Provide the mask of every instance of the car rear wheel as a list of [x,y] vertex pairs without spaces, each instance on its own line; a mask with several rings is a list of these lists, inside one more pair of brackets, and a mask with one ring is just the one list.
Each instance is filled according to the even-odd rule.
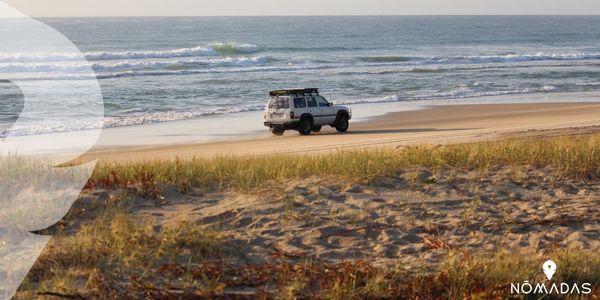
[[281,128],[272,128],[271,130],[272,134],[278,136],[282,136],[284,134],[285,130]]
[[299,124],[298,131],[301,135],[308,135],[311,133],[313,126],[312,120],[311,120],[308,118],[303,118],[300,122]]
[[312,129],[313,132],[320,132],[322,128],[322,126],[313,126]]
[[349,127],[349,119],[347,115],[346,114],[342,114],[337,119],[335,127],[338,132],[347,132],[347,131]]

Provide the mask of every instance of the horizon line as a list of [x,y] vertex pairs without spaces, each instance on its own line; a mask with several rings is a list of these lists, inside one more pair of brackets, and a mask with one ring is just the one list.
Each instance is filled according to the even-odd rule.
[[600,14],[338,14],[308,15],[291,15],[283,14],[279,15],[275,14],[269,14],[265,15],[103,15],[69,16],[28,16],[34,18],[162,18],[179,17],[183,18],[202,17],[487,17],[509,17],[513,16],[518,17],[536,17],[541,16],[552,17],[573,17],[580,16],[584,17],[596,16],[600,16]]

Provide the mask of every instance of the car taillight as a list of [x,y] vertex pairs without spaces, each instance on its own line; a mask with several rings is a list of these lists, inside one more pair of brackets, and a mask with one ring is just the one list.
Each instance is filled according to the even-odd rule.
[[295,117],[295,115],[293,111],[291,112],[290,113],[290,119],[294,119]]

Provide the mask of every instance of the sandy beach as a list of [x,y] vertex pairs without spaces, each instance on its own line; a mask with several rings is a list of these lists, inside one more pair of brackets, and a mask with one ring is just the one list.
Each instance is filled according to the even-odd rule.
[[[334,287],[339,280],[354,280],[355,273],[363,277],[361,285],[377,287],[378,291],[364,290],[361,295],[385,295],[394,299],[405,293],[419,295],[421,289],[445,288],[440,278],[473,279],[473,284],[453,293],[466,294],[482,288],[489,297],[499,292],[507,295],[506,283],[524,279],[550,257],[562,265],[582,256],[589,268],[575,268],[574,275],[593,284],[600,266],[596,253],[600,250],[599,195],[600,102],[555,102],[433,105],[393,107],[394,112],[384,113],[392,104],[383,104],[366,113],[356,106],[357,117],[349,132],[341,135],[331,128],[304,137],[293,130],[278,138],[260,125],[260,113],[179,122],[107,129],[96,147],[78,160],[99,160],[96,170],[68,214],[60,223],[46,230],[54,238],[30,273],[32,286],[22,289],[23,299],[48,281],[55,286],[62,277],[74,278],[67,289],[69,295],[142,297],[192,298],[208,294],[234,298],[281,294],[290,288],[293,294],[311,293],[306,286],[321,294]],[[48,273],[48,263],[66,265],[56,273]],[[97,265],[107,265],[102,273],[93,273]],[[224,120],[239,121],[223,129]],[[93,274],[96,281],[81,285]],[[287,155],[273,161],[268,155]],[[49,279],[36,282],[37,275]],[[245,134],[234,133],[240,127]],[[409,282],[392,278],[409,278]]]
[[[382,178],[368,184],[325,176],[312,176],[308,178],[290,178],[278,183],[276,189],[253,193],[226,192],[187,194],[165,191],[163,204],[157,207],[155,200],[139,200],[132,205],[131,215],[143,219],[152,219],[162,226],[183,219],[209,227],[217,227],[245,247],[246,259],[258,264],[272,262],[264,254],[275,250],[292,257],[310,257],[332,262],[350,259],[365,259],[384,266],[400,260],[406,270],[423,265],[437,265],[445,258],[449,249],[471,252],[487,252],[499,249],[545,249],[555,241],[564,247],[575,246],[597,249],[600,245],[589,237],[598,226],[589,216],[597,216],[593,196],[600,191],[599,186],[558,177],[556,169],[524,166],[497,165],[486,171],[453,169],[410,168],[397,171],[395,176]],[[332,127],[310,136],[299,136],[294,130],[281,137],[272,136],[267,131],[231,140],[214,142],[105,149],[95,149],[84,157],[110,163],[156,161],[178,158],[210,158],[220,156],[245,157],[263,157],[270,154],[288,154],[297,155],[359,149],[395,149],[413,145],[434,145],[499,140],[514,138],[521,140],[597,132],[600,121],[600,103],[581,103],[475,104],[437,105],[372,117],[353,124],[350,133],[339,135]],[[567,208],[563,203],[567,198],[571,204]],[[283,213],[289,219],[279,220]],[[587,209],[587,216],[580,214]]]
[[[348,134],[337,134],[333,128],[326,128],[320,133],[314,133],[308,137],[300,136],[294,131],[288,131],[284,137],[273,137],[265,128],[245,136],[232,135],[228,140],[198,143],[188,142],[183,143],[134,146],[103,146],[103,140],[109,140],[113,135],[109,134],[102,137],[97,148],[93,149],[83,156],[84,160],[97,159],[103,161],[120,160],[139,161],[161,159],[222,156],[227,155],[265,155],[277,153],[295,153],[302,154],[361,148],[386,147],[395,147],[419,144],[444,144],[492,140],[507,135],[534,130],[567,129],[577,132],[576,128],[594,126],[600,124],[600,103],[578,102],[568,103],[482,104],[436,105],[414,110],[390,113],[380,116],[376,116],[352,123]],[[260,124],[261,120],[256,118],[255,123]],[[230,126],[235,129],[235,123]]]
[[[65,219],[49,232],[58,232],[33,274],[45,274],[47,262],[62,261],[69,267],[50,277],[78,276],[84,278],[89,266],[69,257],[85,257],[91,266],[106,264],[113,270],[127,263],[127,272],[117,276],[101,273],[101,282],[109,293],[131,295],[198,296],[197,282],[205,283],[202,292],[234,298],[284,294],[284,287],[296,294],[309,294],[308,285],[321,294],[334,287],[337,281],[359,277],[362,285],[375,286],[392,299],[407,293],[419,295],[422,289],[444,288],[447,276],[472,282],[455,293],[462,294],[484,288],[486,297],[509,293],[506,284],[534,275],[537,280],[545,280],[542,273],[533,273],[550,257],[562,265],[576,262],[575,275],[561,272],[562,279],[572,275],[596,285],[600,262],[596,254],[600,247],[598,156],[598,104],[525,104],[444,106],[407,113],[397,113],[356,125],[354,134],[340,135],[328,132],[308,137],[289,135],[278,139],[268,136],[237,141],[129,150],[122,153],[101,153],[102,164]],[[306,140],[339,140],[346,147],[369,147],[490,140],[495,142],[440,146],[391,148],[317,156],[299,155],[313,150],[325,154],[341,145],[310,143]],[[262,144],[295,153],[279,161],[270,161]],[[69,290],[73,295],[103,295],[74,283]],[[182,155],[207,155],[197,160],[161,160]],[[249,154],[253,156],[234,155],[213,160],[210,155]],[[136,155],[145,155],[146,161],[133,162]],[[68,247],[79,252],[65,254]],[[283,282],[272,288],[269,282]],[[209,283],[220,282],[216,288]]]
[[[469,285],[448,294],[469,294],[483,289],[487,299],[498,294],[508,295],[507,283],[525,279],[550,257],[562,265],[577,261],[579,265],[563,277],[575,276],[596,286],[600,243],[598,162],[600,103],[531,103],[527,104],[488,104],[438,105],[415,110],[391,113],[354,123],[349,134],[339,134],[330,129],[308,137],[291,132],[282,137],[272,137],[268,131],[216,142],[100,148],[85,154],[84,160],[99,159],[101,163],[66,217],[47,231],[55,237],[29,276],[45,276],[51,284],[69,275],[68,295],[117,295],[177,298],[210,295],[253,298],[263,295],[326,293],[341,280],[353,282],[358,275],[362,285],[376,287],[360,294],[397,298],[404,294],[419,295],[423,289],[444,289],[448,285],[442,280],[473,280]],[[97,265],[107,265],[104,273],[92,273],[96,281],[82,285]],[[48,264],[65,264],[64,268],[49,274]],[[24,298],[37,288],[35,278],[32,285],[21,292]],[[274,161],[267,154],[291,154]],[[346,292],[356,289],[353,284],[343,288]],[[543,274],[535,273],[536,280],[543,280]],[[349,150],[328,156],[336,150]],[[126,266],[126,272],[114,272]]]
[[[103,3],[98,7],[74,0],[89,10],[77,17],[76,6],[52,1],[29,19],[0,1],[0,36],[0,120],[0,207],[0,299],[534,299],[599,299],[600,293],[600,19],[591,8],[576,3],[537,5],[518,3],[500,5],[432,1],[424,11],[398,0],[396,7],[335,1],[295,4],[290,2],[172,1],[161,3]],[[303,126],[278,124],[292,119]],[[352,115],[347,133],[345,114]]]

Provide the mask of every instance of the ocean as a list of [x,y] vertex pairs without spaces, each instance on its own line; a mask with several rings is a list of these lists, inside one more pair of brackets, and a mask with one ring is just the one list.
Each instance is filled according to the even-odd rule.
[[318,17],[188,17],[166,18],[56,18],[40,20],[64,34],[84,53],[96,74],[96,78],[90,76],[73,53],[0,53],[0,123],[12,122],[20,110],[18,89],[1,78],[11,76],[32,81],[81,81],[98,79],[103,93],[106,119],[103,125],[97,123],[55,127],[32,123],[31,128],[21,130],[23,135],[57,131],[81,130],[102,127],[130,126],[264,109],[269,90],[291,87],[318,87],[326,97],[336,103],[357,104],[367,103],[457,99],[522,94],[585,92],[600,90],[600,17],[590,16],[387,16],[343,17],[322,16]]

